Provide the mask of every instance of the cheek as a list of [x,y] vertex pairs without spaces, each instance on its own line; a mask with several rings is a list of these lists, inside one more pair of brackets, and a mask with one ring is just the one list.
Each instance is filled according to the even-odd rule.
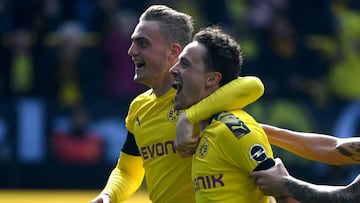
[[193,78],[187,81],[187,82],[185,81],[186,84],[184,86],[186,89],[187,95],[195,99],[201,96],[201,92],[203,87],[203,85],[202,81],[197,78]]
[[147,60],[146,62],[152,70],[157,71],[161,71],[167,68],[165,67],[168,66],[167,58],[164,54],[160,53],[151,53],[150,53],[148,58],[147,56]]

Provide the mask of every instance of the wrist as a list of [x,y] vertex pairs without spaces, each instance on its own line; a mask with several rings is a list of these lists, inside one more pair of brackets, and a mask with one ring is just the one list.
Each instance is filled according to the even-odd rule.
[[184,112],[180,114],[178,121],[178,123],[181,122],[181,123],[192,124],[189,120],[187,116],[187,114],[185,110]]
[[102,192],[101,194],[102,196],[106,196],[107,197],[111,200],[111,195],[107,192]]
[[283,190],[284,192],[284,196],[289,197],[296,197],[301,189],[301,185],[298,180],[293,177],[289,175],[287,176],[285,176],[284,179],[285,182],[284,183],[285,189]]

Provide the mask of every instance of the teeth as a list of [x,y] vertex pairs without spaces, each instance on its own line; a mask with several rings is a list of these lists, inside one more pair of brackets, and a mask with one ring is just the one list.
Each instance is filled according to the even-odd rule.
[[141,60],[134,60],[133,58],[133,61],[136,67],[140,67],[145,65],[145,62]]
[[140,62],[135,62],[135,65],[138,67],[142,66],[146,63]]

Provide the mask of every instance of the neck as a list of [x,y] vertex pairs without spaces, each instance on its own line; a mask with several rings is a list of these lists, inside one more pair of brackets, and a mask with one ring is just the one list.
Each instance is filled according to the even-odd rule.
[[161,81],[160,81],[156,84],[152,85],[152,87],[153,91],[156,96],[156,97],[160,97],[167,93],[172,87],[173,83],[173,79],[172,76],[166,78]]

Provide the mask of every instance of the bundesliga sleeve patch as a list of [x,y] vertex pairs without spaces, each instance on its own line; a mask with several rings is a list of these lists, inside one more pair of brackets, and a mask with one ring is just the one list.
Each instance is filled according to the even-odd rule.
[[249,155],[251,159],[259,163],[260,163],[267,159],[266,149],[261,145],[259,144],[255,144],[252,146],[251,147],[249,151]]
[[249,133],[250,133],[250,129],[246,126],[246,124],[237,117],[234,115],[228,112],[223,112],[217,115],[216,120],[222,121],[229,129],[230,129],[237,139],[239,139],[245,135]]

